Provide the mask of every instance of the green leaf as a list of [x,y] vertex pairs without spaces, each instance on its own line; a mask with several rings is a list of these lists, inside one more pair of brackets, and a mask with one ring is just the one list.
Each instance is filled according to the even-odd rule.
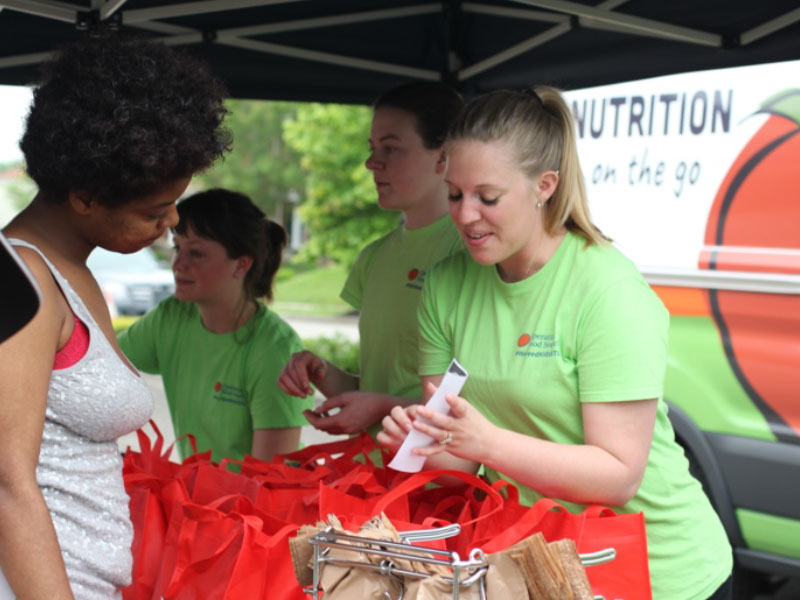
[[774,95],[761,104],[761,109],[757,112],[765,112],[782,116],[791,120],[800,126],[800,89],[788,89]]

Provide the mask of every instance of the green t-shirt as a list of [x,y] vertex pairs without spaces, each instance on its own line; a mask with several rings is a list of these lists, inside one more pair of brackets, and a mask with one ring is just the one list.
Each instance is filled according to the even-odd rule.
[[421,398],[420,380],[417,371],[418,344],[416,311],[428,272],[441,259],[463,249],[463,244],[451,219],[447,215],[427,226],[411,230],[402,225],[387,235],[366,246],[361,252],[350,272],[341,293],[343,299],[360,312],[359,324],[360,344],[360,390],[409,398]]
[[[420,307],[420,374],[441,375],[455,356],[470,374],[460,394],[491,421],[502,428],[563,444],[583,444],[581,402],[613,402],[660,398],[654,435],[644,478],[635,497],[616,512],[645,512],[653,600],[705,600],[731,574],[732,554],[724,529],[699,483],[690,476],[686,459],[675,438],[662,397],[667,353],[668,313],[631,262],[611,246],[586,245],[582,237],[569,233],[543,268],[522,282],[504,283],[494,266],[481,266],[465,254],[444,260],[429,276]],[[532,505],[541,495],[508,478],[520,489],[521,502]],[[574,513],[586,507],[563,502]],[[494,480],[503,475],[487,468],[487,475]]]
[[[308,424],[301,411],[311,406],[311,401],[291,397],[278,388],[277,381],[280,372],[292,353],[301,350],[301,342],[292,328],[263,304],[249,322],[235,332],[215,335],[203,327],[197,306],[171,297],[163,301],[119,336],[119,343],[124,353],[139,370],[162,375],[176,437],[189,433],[195,436],[199,452],[211,449],[213,460],[218,461],[224,457],[239,460],[252,450],[253,430],[302,426]],[[177,443],[183,458],[192,454],[190,442],[184,438]]]

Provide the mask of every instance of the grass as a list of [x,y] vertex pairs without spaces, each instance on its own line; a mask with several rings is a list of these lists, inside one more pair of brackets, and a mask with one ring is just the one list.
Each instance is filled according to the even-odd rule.
[[136,316],[120,315],[120,316],[113,318],[112,322],[115,333],[119,334],[119,333],[127,328],[140,317]]
[[280,268],[275,284],[273,309],[280,314],[296,316],[341,316],[351,311],[352,307],[338,297],[347,275],[345,267],[337,265],[322,266],[305,264],[287,264]]

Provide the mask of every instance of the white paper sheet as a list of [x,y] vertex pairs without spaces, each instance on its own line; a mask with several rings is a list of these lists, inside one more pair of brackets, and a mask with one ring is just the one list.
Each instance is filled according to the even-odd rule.
[[[445,414],[449,414],[449,406],[444,398],[448,395],[459,395],[469,373],[453,358],[439,386],[436,391],[425,405],[433,411]],[[429,445],[433,442],[439,442],[429,436],[413,428],[406,438],[395,456],[388,466],[396,470],[406,472],[420,472],[427,457],[417,455],[412,453],[413,448]]]

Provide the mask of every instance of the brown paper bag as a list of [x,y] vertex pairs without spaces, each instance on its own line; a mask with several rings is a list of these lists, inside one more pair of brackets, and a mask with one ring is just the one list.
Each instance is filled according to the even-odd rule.
[[518,565],[524,576],[531,600],[592,600],[593,596],[585,571],[573,541],[569,539],[559,540],[548,544],[540,532],[525,539],[508,549],[500,553],[512,559]]
[[568,581],[566,571],[559,558],[554,555],[550,550],[547,543],[541,534],[535,534],[525,539],[503,552],[515,561],[523,573],[530,597],[534,600],[574,600],[571,587]]
[[549,548],[557,553],[565,569],[570,586],[575,600],[592,600],[593,596],[589,582],[586,573],[585,568],[581,562],[573,539],[562,539],[548,544]]
[[486,556],[489,567],[486,577],[487,591],[487,600],[526,600],[530,597],[524,575],[512,558],[500,553],[495,553]]
[[[452,589],[452,583],[445,581],[441,576],[437,575],[429,578],[413,581],[408,581],[405,594],[402,600],[449,600],[453,598]],[[459,591],[459,600],[481,600],[477,583],[468,587],[461,587]],[[487,600],[492,599],[487,596]]]
[[298,531],[295,537],[289,538],[289,547],[296,578],[300,586],[311,586],[313,583],[313,548],[308,541],[313,536],[322,531],[323,527],[319,525],[314,526],[310,525],[303,525]]

